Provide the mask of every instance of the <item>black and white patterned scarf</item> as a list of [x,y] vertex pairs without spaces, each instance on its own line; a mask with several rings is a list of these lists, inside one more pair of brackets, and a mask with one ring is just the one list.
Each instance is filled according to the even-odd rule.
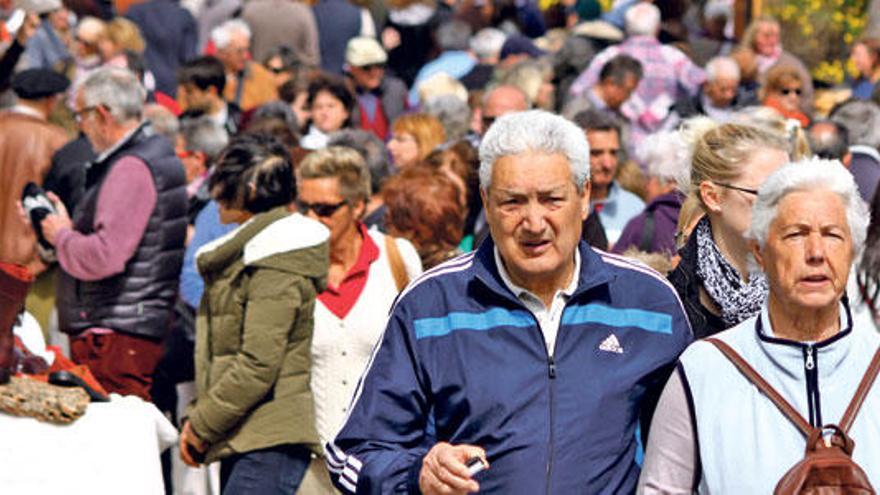
[[767,282],[763,272],[753,272],[749,274],[749,282],[743,282],[738,272],[722,255],[712,237],[710,224],[708,218],[704,217],[698,224],[695,230],[698,251],[697,272],[698,277],[702,280],[704,289],[721,310],[721,317],[727,325],[733,326],[753,316],[759,312],[769,291]]

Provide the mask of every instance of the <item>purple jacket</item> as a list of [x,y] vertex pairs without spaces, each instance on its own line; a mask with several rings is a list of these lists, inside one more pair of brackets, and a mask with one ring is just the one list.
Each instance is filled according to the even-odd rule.
[[[679,192],[675,191],[658,196],[647,205],[644,211],[629,221],[612,250],[613,253],[622,253],[632,246],[641,250],[651,252],[660,252],[672,255],[676,252],[675,245],[675,234],[683,197]],[[653,230],[653,235],[644,231],[648,217],[652,217],[654,225]],[[646,250],[643,242],[650,248]]]

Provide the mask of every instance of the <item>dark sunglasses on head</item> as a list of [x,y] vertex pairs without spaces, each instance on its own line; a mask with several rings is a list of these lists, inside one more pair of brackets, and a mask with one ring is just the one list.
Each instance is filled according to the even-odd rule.
[[300,213],[304,215],[308,214],[309,211],[314,211],[317,216],[326,218],[332,216],[336,211],[347,203],[345,200],[335,204],[329,203],[308,203],[298,200],[297,199],[296,205]]
[[800,96],[802,91],[800,88],[785,88],[781,90],[781,93],[786,96],[791,94],[792,93],[796,94],[796,95]]

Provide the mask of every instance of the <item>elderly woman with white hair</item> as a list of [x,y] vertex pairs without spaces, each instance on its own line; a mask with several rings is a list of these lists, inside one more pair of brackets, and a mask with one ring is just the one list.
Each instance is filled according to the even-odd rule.
[[[842,445],[874,486],[880,486],[880,386],[872,386],[870,370],[880,365],[880,334],[864,325],[854,324],[844,291],[852,264],[863,247],[869,215],[850,174],[839,162],[814,158],[786,165],[773,173],[759,189],[749,233],[753,258],[766,275],[770,292],[759,314],[710,339],[694,343],[682,354],[679,365],[662,394],[653,420],[639,493],[769,493],[804,456],[803,452]],[[764,386],[759,386],[737,359],[751,367],[793,409],[786,415]],[[867,390],[861,408],[846,414],[858,388]]]
[[685,143],[678,132],[664,131],[647,137],[641,144],[637,151],[639,162],[648,164],[648,178],[646,186],[649,202],[642,213],[634,217],[627,223],[612,250],[615,253],[623,253],[632,247],[644,252],[660,253],[672,256],[676,251],[675,239],[678,219],[684,196],[678,189],[678,184],[688,182],[690,170]]

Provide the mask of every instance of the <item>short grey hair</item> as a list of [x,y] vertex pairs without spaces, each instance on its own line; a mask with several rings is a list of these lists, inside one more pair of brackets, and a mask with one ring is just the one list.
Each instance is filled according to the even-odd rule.
[[177,117],[167,108],[158,104],[153,103],[144,105],[143,113],[144,119],[148,121],[152,127],[154,131],[166,137],[173,143],[174,143],[180,130],[180,123]]
[[223,127],[219,125],[209,116],[201,116],[196,118],[184,119],[181,123],[181,131],[185,144],[186,151],[199,151],[205,153],[209,161],[213,161],[227,145],[229,141],[229,136],[227,131]]
[[502,157],[531,152],[551,154],[560,154],[566,157],[571,168],[573,180],[578,191],[583,191],[583,187],[590,177],[589,146],[584,132],[573,123],[563,117],[541,110],[510,113],[498,118],[485,134],[479,148],[480,167],[479,174],[481,188],[487,191],[490,185],[494,164]]
[[830,160],[813,157],[784,165],[771,174],[760,187],[757,199],[752,210],[752,223],[745,236],[757,242],[761,249],[765,246],[771,224],[777,215],[779,205],[786,195],[795,192],[826,190],[835,193],[839,196],[846,210],[846,215],[852,240],[854,261],[860,257],[866,238],[870,215],[867,207],[861,197],[851,173],[837,160]]
[[725,56],[718,56],[713,58],[707,63],[705,69],[707,81],[714,81],[722,77],[728,77],[733,79],[740,80],[741,76],[741,71],[739,66],[733,58]]
[[472,34],[472,29],[467,23],[457,20],[452,20],[440,25],[436,32],[436,38],[437,44],[443,51],[452,50],[467,50],[469,47],[469,40]]
[[636,152],[639,162],[647,164],[648,176],[655,177],[664,183],[688,184],[690,177],[690,155],[688,145],[684,138],[678,131],[662,131],[647,136],[638,146]]
[[428,100],[425,105],[425,111],[439,120],[443,126],[446,134],[447,141],[456,141],[465,137],[470,128],[471,118],[471,110],[467,103],[463,101],[457,96],[450,94],[446,94],[433,97]]
[[506,34],[499,29],[490,27],[479,30],[469,41],[470,48],[480,60],[489,59],[499,55],[504,43],[506,39]]
[[252,37],[252,33],[250,28],[244,20],[240,19],[230,19],[211,30],[210,34],[210,38],[217,50],[225,48],[231,43],[233,36],[237,33],[243,34],[249,41]]
[[639,3],[629,8],[624,15],[626,33],[630,36],[656,36],[659,30],[661,23],[661,14],[659,8],[652,4],[646,3]]
[[871,101],[859,100],[850,100],[841,104],[831,111],[829,119],[842,125],[847,131],[849,138],[849,145],[863,145],[875,148],[880,148],[880,107]]
[[134,120],[141,121],[146,95],[146,91],[134,73],[126,69],[114,67],[104,67],[95,70],[84,80],[80,87],[86,107],[94,107],[103,106],[107,108],[114,120],[118,123],[123,123]]
[[387,158],[388,154],[385,144],[374,133],[358,129],[343,129],[333,133],[328,136],[327,146],[340,146],[354,149],[362,156],[370,173],[370,180],[371,194],[378,194],[384,182],[391,174],[392,170]]

